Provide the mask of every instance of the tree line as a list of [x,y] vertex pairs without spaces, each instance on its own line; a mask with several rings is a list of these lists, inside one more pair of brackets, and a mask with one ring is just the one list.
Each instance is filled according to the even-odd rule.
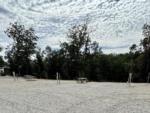
[[33,28],[28,28],[16,22],[15,23],[11,23],[9,27],[5,30],[6,35],[13,40],[13,43],[7,47],[5,57],[7,60],[5,63],[1,56],[0,61],[1,66],[5,65],[9,66],[11,72],[16,72],[20,76],[29,75],[33,75],[38,78],[52,79],[56,79],[56,73],[59,72],[61,76],[61,79],[65,79],[69,80],[76,79],[79,77],[87,77],[91,81],[107,81],[126,82],[130,73],[133,73],[133,82],[146,82],[148,75],[150,71],[150,25],[146,24],[142,27],[143,33],[143,38],[138,45],[134,44],[129,48],[130,52],[122,54],[104,54],[98,42],[92,41],[89,29],[87,23],[76,25],[69,29],[66,37],[68,41],[60,43],[60,49],[53,49],[49,46],[46,47],[45,50],[41,50],[37,45],[37,40],[38,42],[39,37],[35,35],[35,32]]

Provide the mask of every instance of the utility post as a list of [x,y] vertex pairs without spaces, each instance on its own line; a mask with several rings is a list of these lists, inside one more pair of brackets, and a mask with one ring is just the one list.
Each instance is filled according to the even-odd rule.
[[132,78],[132,73],[129,73],[128,82],[129,86],[131,86]]
[[15,82],[16,80],[16,75],[14,71],[12,72],[14,80]]

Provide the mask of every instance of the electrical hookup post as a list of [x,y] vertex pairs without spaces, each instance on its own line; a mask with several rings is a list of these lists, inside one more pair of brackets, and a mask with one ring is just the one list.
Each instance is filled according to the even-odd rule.
[[16,75],[14,71],[12,72],[14,80],[15,82],[16,80]]
[[57,72],[56,75],[57,84],[60,84],[60,73]]
[[129,73],[128,81],[128,85],[131,86],[132,78],[132,73]]

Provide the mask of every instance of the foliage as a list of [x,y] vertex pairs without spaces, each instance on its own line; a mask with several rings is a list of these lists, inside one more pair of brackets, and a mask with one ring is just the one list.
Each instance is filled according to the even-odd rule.
[[[143,27],[143,35],[144,37],[139,46],[135,44],[131,45],[129,53],[119,54],[104,54],[98,42],[94,41],[92,43],[91,39],[90,34],[87,23],[73,26],[68,32],[67,37],[67,41],[60,44],[60,49],[53,49],[48,45],[43,52],[40,48],[35,52],[36,44],[38,37],[34,34],[34,30],[32,28],[26,29],[24,26],[17,23],[13,23],[6,31],[6,34],[14,40],[12,46],[9,46],[6,53],[6,57],[8,60],[9,65],[12,71],[21,72],[21,74],[25,74],[30,73],[34,75],[39,78],[43,78],[56,79],[56,74],[58,71],[61,75],[61,79],[75,79],[78,77],[87,77],[91,81],[110,81],[125,82],[128,80],[129,72],[133,72],[133,82],[145,82],[149,72],[150,72],[150,25],[146,24]],[[35,53],[35,57],[31,61],[31,56]]]
[[8,60],[8,62],[12,70],[12,71],[19,72],[20,70],[21,74],[27,74],[31,73],[30,60],[31,55],[35,52],[36,44],[36,40],[37,42],[38,37],[35,35],[34,30],[33,28],[25,28],[25,26],[20,24],[16,22],[12,24],[10,24],[10,25],[5,32],[9,38],[13,39],[13,43],[11,48],[7,48],[6,57]]

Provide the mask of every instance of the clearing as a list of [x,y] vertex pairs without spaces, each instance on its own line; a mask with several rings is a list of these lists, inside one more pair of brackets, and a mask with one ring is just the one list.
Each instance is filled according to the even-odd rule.
[[142,83],[132,84],[130,88],[126,83],[113,83],[99,82],[101,83],[94,82],[90,82],[86,84],[78,84],[74,81],[61,81],[61,85],[57,85],[55,80],[45,80],[27,81],[21,78],[20,77],[18,81],[14,81],[11,77],[0,77],[0,113],[150,113],[150,85]]

